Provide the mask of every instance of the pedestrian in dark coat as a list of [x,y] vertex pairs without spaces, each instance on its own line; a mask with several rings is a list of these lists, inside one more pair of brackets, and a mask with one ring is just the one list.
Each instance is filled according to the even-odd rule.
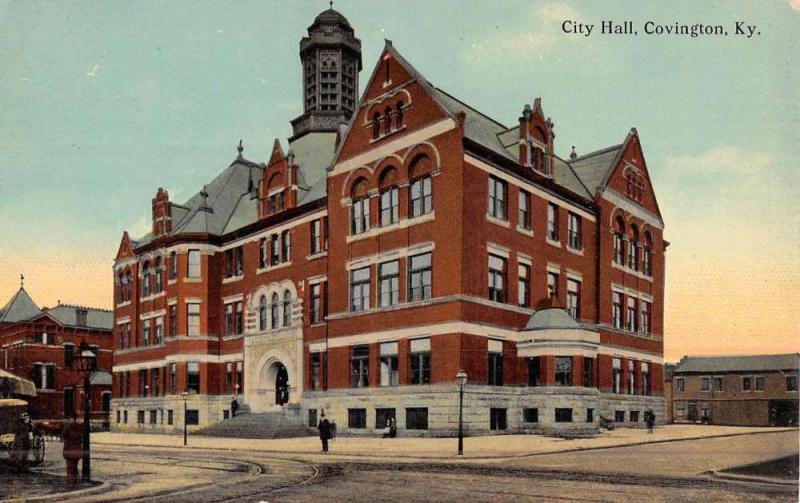
[[319,435],[322,445],[322,452],[327,454],[328,450],[328,441],[331,437],[331,424],[325,416],[324,412],[322,412],[320,421],[318,427]]
[[67,478],[67,485],[74,486],[77,480],[78,468],[78,463],[82,457],[82,427],[76,422],[74,414],[71,420],[64,425],[63,438],[63,456],[66,462]]
[[648,433],[653,433],[653,429],[655,421],[655,415],[653,411],[649,409],[645,412],[645,419],[648,429]]
[[234,396],[231,402],[231,418],[236,417],[239,407],[238,401],[236,397]]

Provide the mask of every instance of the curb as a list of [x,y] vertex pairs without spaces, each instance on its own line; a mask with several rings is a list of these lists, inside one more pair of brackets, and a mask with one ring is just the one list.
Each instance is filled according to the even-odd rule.
[[718,471],[713,471],[708,474],[713,478],[733,481],[753,483],[776,485],[790,487],[798,487],[798,482],[790,479],[784,479],[764,476],[744,475],[727,473],[722,470]]
[[[567,453],[620,448],[641,445],[668,443],[697,440],[723,438],[748,435],[785,433],[796,429],[782,429],[774,431],[742,432],[713,435],[644,441],[636,441],[628,443],[606,446],[575,447],[545,452],[511,453],[507,454],[460,456],[453,455],[441,456],[422,456],[411,454],[395,453],[389,458],[385,455],[378,455],[366,453],[339,453],[331,452],[331,457],[352,457],[378,459],[395,459],[400,458],[422,460],[480,460],[509,459]],[[94,441],[94,445],[140,447],[208,450],[233,451],[256,451],[264,453],[291,455],[319,455],[319,452],[293,451],[235,447],[176,446],[157,444],[123,444],[110,442]]]
[[[99,483],[93,486],[78,490],[70,491],[64,491],[45,495],[3,500],[3,503],[17,503],[39,501],[69,501],[79,497],[107,492],[110,488],[110,483],[103,481],[99,481]],[[47,474],[61,476],[52,472],[41,472]]]

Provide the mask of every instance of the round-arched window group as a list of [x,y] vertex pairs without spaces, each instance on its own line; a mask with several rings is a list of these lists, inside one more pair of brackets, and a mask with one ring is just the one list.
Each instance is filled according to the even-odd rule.
[[651,233],[647,230],[640,234],[640,229],[634,222],[627,227],[622,216],[616,216],[613,222],[613,261],[618,264],[643,273],[648,276],[652,276],[652,254],[653,242]]
[[264,331],[270,329],[274,329],[291,326],[292,310],[292,292],[287,288],[283,293],[282,300],[277,292],[273,293],[269,300],[266,294],[261,295],[259,302],[259,330]]
[[405,105],[403,101],[398,101],[394,107],[388,105],[383,109],[383,113],[379,111],[374,112],[371,118],[372,130],[372,138],[377,139],[394,131],[402,129],[404,125],[404,117]]

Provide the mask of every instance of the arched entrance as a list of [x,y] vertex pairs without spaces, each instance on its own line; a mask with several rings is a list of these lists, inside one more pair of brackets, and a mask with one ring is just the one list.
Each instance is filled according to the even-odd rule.
[[280,362],[276,362],[277,369],[275,381],[275,405],[283,405],[289,402],[289,377],[285,366]]

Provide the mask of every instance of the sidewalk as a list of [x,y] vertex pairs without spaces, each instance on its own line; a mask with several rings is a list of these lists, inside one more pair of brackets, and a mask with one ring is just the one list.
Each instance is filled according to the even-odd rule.
[[[403,438],[387,439],[368,437],[339,437],[331,443],[330,455],[372,458],[447,459],[487,459],[508,458],[560,452],[576,451],[663,442],[794,430],[790,428],[756,428],[694,425],[667,425],[656,429],[653,434],[648,434],[646,429],[619,428],[613,431],[604,431],[598,437],[586,439],[563,439],[532,435],[506,435],[471,437],[464,439],[464,457],[456,456],[456,438]],[[317,455],[320,451],[319,438],[309,437],[282,439],[248,439],[190,436],[188,440],[188,448],[257,451],[267,453]],[[105,432],[92,434],[92,442],[97,445],[183,447],[183,437],[178,435],[126,434]]]

